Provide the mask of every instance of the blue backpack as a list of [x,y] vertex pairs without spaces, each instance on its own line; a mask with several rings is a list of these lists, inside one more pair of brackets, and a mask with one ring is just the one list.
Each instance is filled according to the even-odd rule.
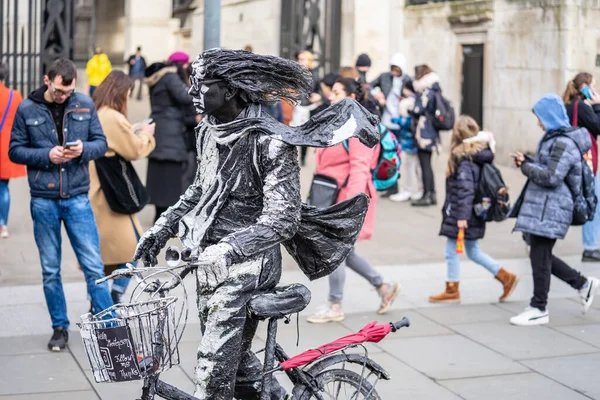
[[[374,184],[377,191],[384,191],[395,185],[400,177],[401,155],[400,145],[395,135],[387,128],[383,124],[379,124],[378,128],[380,135],[380,151],[377,166],[371,171]],[[345,150],[349,151],[347,140],[343,142]]]

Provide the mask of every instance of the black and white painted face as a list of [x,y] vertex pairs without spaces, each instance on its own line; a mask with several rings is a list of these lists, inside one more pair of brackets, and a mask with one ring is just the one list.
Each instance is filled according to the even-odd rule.
[[202,58],[198,58],[192,65],[193,74],[190,77],[191,86],[188,92],[193,98],[193,103],[197,112],[201,114],[210,114],[224,106],[227,102],[225,99],[225,93],[227,86],[226,82],[220,79],[210,79],[207,77]]

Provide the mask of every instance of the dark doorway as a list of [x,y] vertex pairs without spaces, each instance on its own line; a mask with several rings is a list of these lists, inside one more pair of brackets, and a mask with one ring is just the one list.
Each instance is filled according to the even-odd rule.
[[463,45],[462,94],[462,101],[461,110],[462,114],[467,114],[474,118],[481,127],[483,122],[483,87],[484,55],[484,44],[477,44],[475,45]]
[[281,2],[282,8],[280,34],[280,57],[295,59],[298,53],[304,50],[310,50],[314,55],[317,66],[322,76],[327,72],[338,71],[340,64],[341,17],[342,13],[341,0],[285,0]]

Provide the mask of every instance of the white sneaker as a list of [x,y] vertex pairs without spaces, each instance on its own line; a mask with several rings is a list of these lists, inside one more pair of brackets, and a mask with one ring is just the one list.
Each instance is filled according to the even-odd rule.
[[316,313],[311,316],[307,318],[307,322],[319,324],[323,323],[334,322],[339,322],[345,319],[345,316],[339,303],[332,303],[325,305],[318,308]]
[[583,288],[578,291],[580,295],[582,304],[582,313],[586,314],[588,311],[600,286],[600,280],[593,277],[589,277],[586,284]]
[[0,228],[0,237],[1,239],[5,239],[9,237],[9,233],[7,227],[5,226],[1,227]]
[[514,325],[521,326],[530,326],[548,324],[549,322],[549,315],[548,310],[542,311],[537,308],[533,307],[527,307],[524,312],[514,317],[510,318],[510,323]]
[[394,202],[403,202],[411,200],[412,194],[408,191],[403,191],[401,192],[400,192],[390,196],[389,199]]
[[411,196],[411,200],[416,201],[416,200],[420,200],[423,197],[424,193],[425,192],[422,191],[414,193]]

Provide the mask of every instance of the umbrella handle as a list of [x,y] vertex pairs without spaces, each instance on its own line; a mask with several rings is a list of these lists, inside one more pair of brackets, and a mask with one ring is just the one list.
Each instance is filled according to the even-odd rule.
[[410,322],[408,318],[406,317],[405,316],[402,320],[392,323],[390,323],[390,324],[392,328],[392,332],[395,332],[400,329],[405,327],[409,327],[410,326]]

